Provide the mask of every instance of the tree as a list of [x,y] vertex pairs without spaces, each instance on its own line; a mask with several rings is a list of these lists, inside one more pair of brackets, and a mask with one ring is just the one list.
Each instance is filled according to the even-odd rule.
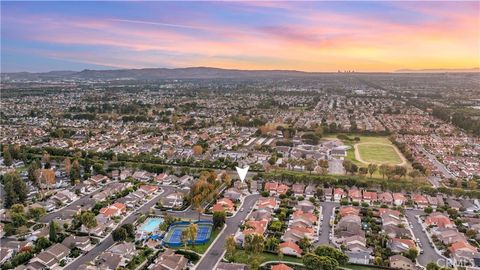
[[195,241],[197,236],[198,230],[198,225],[196,224],[190,224],[187,229],[188,231],[188,237],[192,244],[192,246],[195,246]]
[[97,226],[97,222],[96,217],[94,213],[90,211],[84,211],[86,212],[82,212],[80,216],[80,221],[89,231],[89,236],[90,234],[90,229],[91,229]]
[[213,222],[214,228],[222,228],[225,223],[226,218],[226,214],[225,211],[218,211],[213,213]]
[[231,234],[231,236],[227,237],[225,244],[225,249],[226,251],[225,255],[227,259],[227,260],[232,261],[236,252],[236,243],[234,238]]
[[314,169],[314,160],[310,158],[308,160],[307,158],[304,162],[305,169],[311,173]]
[[368,173],[370,174],[370,178],[372,178],[372,175],[376,172],[378,168],[377,164],[371,163],[368,166]]
[[46,168],[50,165],[46,165],[50,163],[50,154],[49,156],[48,152],[44,151],[42,157],[42,162],[45,163],[45,168]]
[[46,212],[44,208],[40,207],[36,207],[34,208],[30,208],[28,212],[28,217],[34,219],[36,221],[37,221],[46,214]]
[[81,176],[80,169],[80,164],[78,160],[79,159],[75,159],[72,165],[70,173],[70,177],[72,185],[74,185],[76,180],[80,180]]
[[427,264],[426,269],[427,270],[438,270],[442,269],[436,264],[437,263],[431,262]]
[[193,207],[198,213],[198,220],[200,220],[200,217],[204,209],[202,206],[202,200],[203,202],[202,195],[203,194],[199,194],[195,196],[191,199],[192,208]]
[[404,255],[406,257],[413,261],[415,261],[418,255],[418,253],[417,249],[413,248],[411,248],[407,250]]
[[314,253],[319,256],[326,256],[335,259],[339,264],[344,265],[348,262],[348,256],[340,250],[330,246],[324,245],[320,245],[322,246],[318,246],[315,250]]
[[3,146],[3,151],[4,165],[7,166],[11,166],[13,163],[13,159],[8,146],[6,145]]
[[203,147],[200,145],[195,145],[192,150],[194,155],[197,156],[201,155],[203,152]]
[[135,228],[133,224],[129,223],[122,225],[122,229],[123,228],[126,230],[127,234],[128,237],[131,238],[135,238]]
[[18,227],[16,231],[16,234],[19,236],[25,236],[29,231],[28,227],[24,225],[23,225],[19,227]]
[[56,242],[57,240],[57,227],[56,223],[52,220],[49,225],[49,240],[52,242]]
[[18,227],[23,226],[27,224],[27,220],[24,214],[22,213],[11,213],[11,217],[12,223],[15,228],[20,228]]
[[310,250],[312,246],[311,241],[306,236],[298,241],[298,246],[305,252],[303,253],[308,253]]
[[38,171],[39,167],[37,161],[36,163],[35,161],[31,163],[28,168],[28,179],[33,183],[37,183],[38,179]]
[[319,256],[311,253],[307,253],[309,254],[304,255],[302,260],[304,265],[305,265],[306,269],[311,270],[315,270],[319,269],[326,270],[334,270],[338,269],[339,264],[338,263],[335,259],[329,257],[323,256]]
[[64,166],[65,172],[69,177],[70,175],[72,166],[70,158],[65,158],[64,161]]
[[36,253],[37,253],[47,248],[51,245],[51,242],[45,237],[39,237],[36,241],[35,245],[35,249]]
[[280,242],[278,238],[274,237],[268,237],[265,242],[265,246],[268,251],[275,251],[276,253],[279,244]]
[[400,176],[401,178],[402,176],[405,177],[407,173],[407,169],[405,167],[401,166],[395,166],[395,174]]
[[468,229],[465,234],[466,234],[466,236],[470,239],[474,239],[476,235],[476,230],[474,229]]
[[328,160],[325,160],[323,159],[318,161],[318,164],[320,168],[320,173],[324,175],[327,174],[329,166],[329,164]]
[[10,208],[14,204],[20,203],[24,203],[27,197],[27,190],[25,182],[22,180],[17,172],[9,172],[4,175],[4,185],[5,199],[4,203],[6,208]]
[[424,210],[425,213],[430,214],[433,212],[433,208],[431,207],[426,207]]
[[21,204],[14,204],[13,206],[12,204],[10,211],[14,213],[23,214],[24,212],[24,206]]
[[124,228],[122,227],[118,227],[120,228],[115,229],[112,233],[113,240],[117,242],[124,241],[126,240],[128,235],[127,234],[127,230]]
[[365,176],[368,172],[368,168],[364,167],[360,167],[359,170],[359,174],[363,176]]
[[379,168],[380,175],[381,174],[382,174],[382,178],[383,180],[386,174],[387,174],[389,170],[389,166],[386,164],[381,164]]
[[181,236],[181,240],[184,244],[184,248],[186,251],[188,243],[189,239],[189,233],[188,226],[186,229],[182,231]]
[[352,167],[353,163],[349,160],[344,160],[342,163],[346,173],[350,172],[352,169]]
[[51,169],[42,169],[39,171],[41,171],[39,179],[39,183],[42,184],[42,183],[46,185],[48,190],[51,187],[49,186],[56,183],[56,177],[55,172]]
[[258,254],[262,252],[264,248],[264,237],[261,235],[255,233],[253,234],[249,234],[245,236],[245,238],[244,247],[246,252],[251,255]]

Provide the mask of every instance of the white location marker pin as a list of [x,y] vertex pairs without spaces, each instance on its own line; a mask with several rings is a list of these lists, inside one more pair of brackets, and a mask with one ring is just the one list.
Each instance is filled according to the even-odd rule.
[[241,181],[244,182],[244,181],[249,169],[249,166],[248,165],[243,168],[237,167],[236,168],[237,172]]

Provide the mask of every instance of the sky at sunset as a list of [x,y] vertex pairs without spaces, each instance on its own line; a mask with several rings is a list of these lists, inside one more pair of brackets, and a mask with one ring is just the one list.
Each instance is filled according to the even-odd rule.
[[480,1],[460,2],[350,2],[342,1],[320,2],[103,2],[8,2],[1,1],[1,67],[4,72],[162,67],[179,67],[202,66],[245,69],[279,69],[313,71],[353,70],[358,71],[392,71],[400,69],[471,68],[480,66]]

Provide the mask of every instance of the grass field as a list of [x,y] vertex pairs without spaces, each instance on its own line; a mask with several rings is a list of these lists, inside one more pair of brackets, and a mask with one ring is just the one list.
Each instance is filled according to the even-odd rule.
[[379,164],[383,163],[392,164],[398,164],[402,163],[402,160],[397,153],[394,148],[391,144],[376,143],[372,143],[368,142],[369,143],[360,143],[356,145],[359,151],[360,156],[362,160],[368,163],[375,163]]
[[[358,142],[345,140],[341,140],[344,144],[350,146],[350,148],[347,152],[347,157],[345,158],[350,160],[358,166],[364,167],[366,165],[355,158],[355,154],[354,145],[358,143],[360,144],[360,154],[363,159],[368,162],[368,160],[380,160],[379,163],[386,162],[382,160],[388,160],[399,161],[395,163],[401,163],[401,160],[396,153],[390,140],[385,136],[366,136],[354,134],[348,134],[349,138],[359,137],[360,139]],[[338,134],[330,134],[324,137],[326,140],[337,139]],[[379,153],[375,152],[380,149]]]
[[[302,259],[300,258],[288,256],[283,256],[281,257],[276,254],[269,253],[265,252],[264,252],[260,255],[261,257],[260,263],[264,263],[270,261],[282,261],[287,262],[302,263]],[[237,250],[235,253],[234,257],[234,261],[237,263],[243,263],[248,264],[250,261],[248,254],[246,254],[244,250]]]
[[[351,147],[347,150],[347,154],[346,159],[351,161],[355,164],[360,167],[366,167],[366,164],[356,159],[354,145],[358,143],[361,158],[368,163],[368,162],[377,163],[381,163],[398,164],[402,162],[401,158],[398,156],[393,147],[393,145],[387,136],[367,136],[356,134],[345,134],[350,138],[358,137],[360,138],[359,142],[346,140],[342,140],[343,144]],[[328,140],[337,139],[337,135],[339,134],[329,134],[323,138]],[[382,175],[378,171],[373,174],[373,178],[382,178]],[[411,165],[407,162],[406,166],[407,170],[411,170]]]
[[[298,263],[303,263],[302,259],[300,258],[288,256],[279,256],[276,254],[269,253],[265,252],[264,251],[261,255],[261,264],[264,263],[274,261],[278,261]],[[237,250],[234,257],[236,263],[242,263],[247,264],[249,263],[249,259],[247,254],[246,254],[244,250]],[[348,264],[346,265],[341,267],[341,269],[356,270],[381,269],[374,266],[368,266]]]

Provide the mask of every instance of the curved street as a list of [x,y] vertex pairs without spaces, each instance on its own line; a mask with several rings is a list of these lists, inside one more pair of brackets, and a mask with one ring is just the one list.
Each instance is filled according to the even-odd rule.
[[217,238],[214,244],[210,248],[207,253],[205,253],[197,264],[196,269],[202,270],[205,269],[214,269],[214,267],[221,258],[225,249],[225,242],[227,237],[235,233],[253,208],[258,199],[262,196],[258,194],[254,194],[246,197],[245,198],[241,208],[244,208],[244,211],[238,211],[235,215],[231,217],[226,220],[226,227],[223,232]]

